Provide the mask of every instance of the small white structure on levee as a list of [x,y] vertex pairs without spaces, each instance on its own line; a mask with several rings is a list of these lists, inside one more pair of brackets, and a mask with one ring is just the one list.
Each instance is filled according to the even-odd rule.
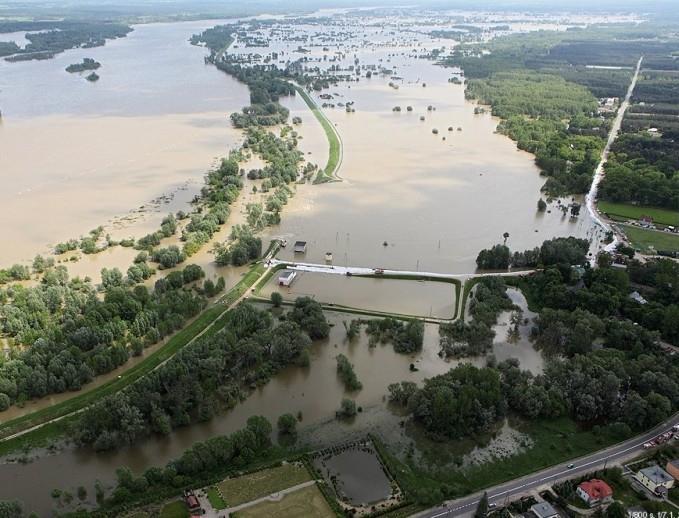
[[278,277],[278,281],[280,286],[283,286],[290,287],[297,275],[297,271],[289,271]]

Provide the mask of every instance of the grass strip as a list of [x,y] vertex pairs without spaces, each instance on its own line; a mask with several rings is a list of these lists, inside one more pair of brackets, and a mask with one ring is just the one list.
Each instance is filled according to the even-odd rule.
[[323,183],[334,180],[337,180],[336,171],[339,165],[341,156],[341,144],[338,133],[332,124],[315,102],[302,88],[295,86],[297,91],[306,103],[323,128],[329,143],[329,157],[325,168],[317,174],[314,184]]

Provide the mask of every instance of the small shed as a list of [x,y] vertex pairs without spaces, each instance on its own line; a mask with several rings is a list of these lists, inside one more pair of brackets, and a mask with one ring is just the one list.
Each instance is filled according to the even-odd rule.
[[307,249],[307,242],[305,241],[296,241],[294,244],[294,253],[305,253]]
[[297,275],[297,271],[287,271],[278,278],[279,285],[281,286],[290,287]]

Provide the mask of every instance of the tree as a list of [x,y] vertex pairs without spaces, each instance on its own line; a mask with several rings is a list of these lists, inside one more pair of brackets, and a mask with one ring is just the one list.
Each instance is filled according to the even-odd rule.
[[341,402],[340,410],[337,413],[339,417],[349,418],[355,416],[357,412],[356,403],[352,400],[347,398],[343,398]]
[[506,270],[510,265],[511,254],[509,248],[505,245],[498,244],[489,249],[485,249],[480,251],[477,257],[476,261],[478,269],[489,269]]
[[479,502],[476,510],[474,514],[474,518],[484,518],[487,516],[489,507],[488,500],[488,496],[486,492],[484,492]]
[[628,515],[624,507],[619,501],[615,501],[609,505],[605,512],[605,518],[626,518]]
[[271,293],[271,301],[274,307],[278,308],[282,305],[283,299],[282,295],[277,291],[275,291]]
[[537,208],[539,212],[544,212],[547,208],[547,203],[541,198],[540,198],[537,203]]
[[278,430],[280,434],[295,435],[296,433],[297,420],[291,413],[287,413],[281,415],[278,419],[277,424]]

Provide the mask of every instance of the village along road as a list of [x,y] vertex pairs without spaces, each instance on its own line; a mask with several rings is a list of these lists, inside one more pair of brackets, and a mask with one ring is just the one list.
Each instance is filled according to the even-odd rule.
[[[524,494],[533,491],[542,486],[550,485],[562,480],[571,478],[601,469],[606,465],[610,466],[621,463],[637,456],[644,451],[643,445],[662,433],[671,429],[675,424],[679,424],[679,414],[675,414],[673,417],[647,432],[621,443],[579,458],[571,460],[517,479],[491,487],[463,498],[446,502],[443,506],[431,509],[415,515],[419,518],[441,518],[451,516],[466,516],[474,513],[484,492],[488,493],[488,503],[500,505]],[[567,468],[572,462],[573,468]]]

